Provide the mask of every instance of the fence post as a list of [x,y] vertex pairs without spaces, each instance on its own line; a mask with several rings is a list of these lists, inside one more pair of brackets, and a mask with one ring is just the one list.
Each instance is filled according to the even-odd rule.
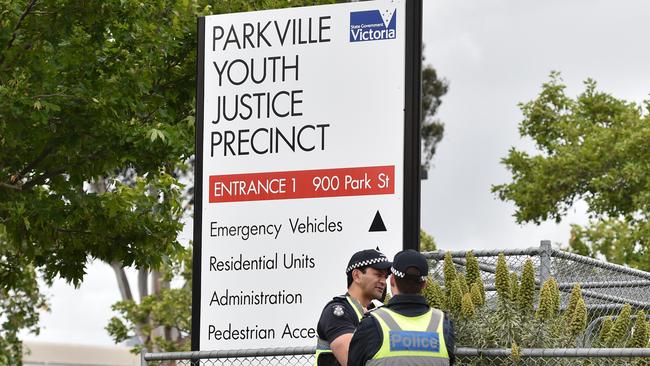
[[147,351],[146,347],[145,349],[144,347],[140,352],[140,356],[141,366],[148,366],[148,362],[147,361],[145,358],[145,354]]
[[540,243],[540,271],[539,275],[540,285],[544,283],[547,279],[551,277],[551,240],[542,240]]

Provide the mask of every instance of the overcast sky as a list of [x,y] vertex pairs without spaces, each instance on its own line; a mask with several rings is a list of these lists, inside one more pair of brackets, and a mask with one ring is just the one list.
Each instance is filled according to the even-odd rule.
[[[510,175],[498,162],[511,146],[531,150],[531,142],[520,139],[517,127],[522,117],[516,104],[534,99],[551,70],[560,70],[572,96],[583,90],[582,81],[589,77],[598,81],[600,89],[619,97],[640,102],[648,97],[650,90],[650,49],[647,45],[650,32],[650,2],[643,0],[522,1],[518,0],[482,1],[424,0],[423,38],[426,45],[426,58],[450,84],[450,90],[443,100],[438,116],[445,124],[445,136],[438,149],[429,178],[422,186],[422,227],[435,237],[440,247],[446,249],[524,247],[535,246],[543,239],[566,245],[569,223],[585,223],[584,207],[579,207],[559,226],[553,223],[519,226],[514,223],[512,205],[497,201],[490,191],[490,185],[509,181]],[[119,300],[119,293],[112,270],[106,264],[96,263],[90,267],[82,287],[77,290],[59,281],[49,290],[52,311],[42,316],[42,331],[40,337],[26,336],[26,340],[112,345],[104,327],[111,315],[110,305]],[[186,228],[182,238],[187,241],[192,228]]]

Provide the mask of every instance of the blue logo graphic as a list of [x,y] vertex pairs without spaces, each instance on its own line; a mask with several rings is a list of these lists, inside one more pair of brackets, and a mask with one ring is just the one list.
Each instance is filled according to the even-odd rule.
[[391,330],[389,333],[390,349],[392,351],[414,351],[435,352],[439,352],[440,348],[439,338],[439,334],[435,332],[404,331],[395,331]]
[[382,10],[384,11],[376,10],[350,12],[350,42],[375,41],[375,40],[396,39],[396,9]]

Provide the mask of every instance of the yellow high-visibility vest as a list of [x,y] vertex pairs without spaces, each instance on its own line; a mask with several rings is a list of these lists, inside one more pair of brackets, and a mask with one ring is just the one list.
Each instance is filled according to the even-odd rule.
[[380,326],[383,334],[383,343],[373,358],[366,362],[366,366],[449,366],[449,357],[444,338],[444,315],[442,311],[432,308],[423,315],[412,317],[402,315],[385,307],[381,307],[371,312]]
[[[330,343],[324,339],[318,338],[317,343],[317,347],[315,355],[315,365],[318,366],[319,364],[319,359],[325,354],[332,354]],[[349,296],[344,297],[354,310],[355,313],[360,322],[363,315],[363,308],[361,304],[355,299]]]

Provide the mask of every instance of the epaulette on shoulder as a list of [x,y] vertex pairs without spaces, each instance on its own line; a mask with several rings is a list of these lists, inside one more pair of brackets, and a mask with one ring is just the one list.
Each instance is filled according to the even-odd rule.
[[328,306],[333,303],[338,303],[347,304],[346,297],[345,295],[340,295],[334,297],[328,302],[326,306]]
[[377,311],[379,309],[383,309],[384,307],[384,305],[383,305],[376,307],[368,310],[367,313],[371,313]]

